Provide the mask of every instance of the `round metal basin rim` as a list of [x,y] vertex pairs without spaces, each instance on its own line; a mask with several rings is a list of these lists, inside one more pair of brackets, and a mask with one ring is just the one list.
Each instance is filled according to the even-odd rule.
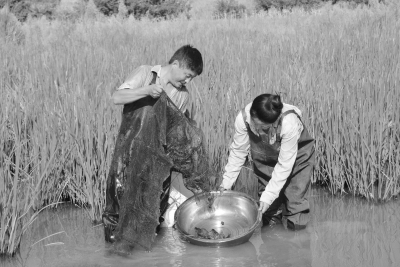
[[[247,194],[235,191],[224,191],[222,194],[218,191],[213,191],[211,192],[207,192],[191,197],[179,206],[175,213],[175,227],[183,237],[184,240],[194,244],[205,246],[215,246],[220,247],[224,246],[237,245],[248,241],[256,228],[258,227],[261,220],[261,214],[258,210],[258,206],[256,201]],[[199,238],[186,232],[180,223],[179,217],[181,214],[182,208],[191,203],[194,198],[204,199],[210,194],[220,196],[224,196],[238,198],[245,198],[257,211],[257,217],[254,222],[252,226],[245,232],[235,236],[227,238],[221,239],[209,239]]]

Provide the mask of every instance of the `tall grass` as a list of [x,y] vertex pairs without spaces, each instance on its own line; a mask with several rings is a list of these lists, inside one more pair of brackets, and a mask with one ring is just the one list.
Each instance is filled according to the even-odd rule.
[[11,38],[0,39],[0,93],[0,149],[0,202],[0,253],[14,253],[19,244],[19,237],[33,212],[39,212],[41,207],[68,198],[87,209],[90,218],[94,221],[99,219],[104,205],[105,183],[120,122],[121,107],[114,106],[110,100],[110,94],[134,68],[142,64],[164,64],[176,49],[185,43],[191,43],[204,54],[205,72],[191,83],[192,113],[205,133],[210,154],[214,164],[221,172],[226,162],[236,113],[261,92],[281,92],[284,102],[299,106],[303,112],[304,121],[316,140],[317,160],[313,181],[327,184],[333,193],[346,192],[372,199],[387,200],[399,194],[400,154],[398,147],[400,116],[399,62],[400,39],[399,8],[393,7],[347,10],[330,7],[314,12],[295,11],[288,14],[272,13],[239,20],[226,19],[217,21],[185,20],[155,22],[143,20],[105,18],[68,23],[58,21],[34,20],[20,27],[25,36],[22,42],[15,43]]

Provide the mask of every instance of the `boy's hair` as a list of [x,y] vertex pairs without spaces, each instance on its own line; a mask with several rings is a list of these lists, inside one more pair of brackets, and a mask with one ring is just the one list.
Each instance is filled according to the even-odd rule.
[[203,62],[201,53],[195,48],[190,45],[184,45],[175,52],[168,63],[171,64],[176,60],[180,63],[180,65],[189,69],[199,75],[202,73],[203,69]]
[[254,99],[252,105],[250,109],[250,115],[257,118],[265,123],[272,123],[277,120],[281,113],[283,108],[283,104],[281,100],[280,95],[266,94],[261,94]]

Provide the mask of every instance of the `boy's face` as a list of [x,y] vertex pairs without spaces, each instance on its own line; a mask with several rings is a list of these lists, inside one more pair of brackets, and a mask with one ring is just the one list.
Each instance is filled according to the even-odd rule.
[[181,88],[182,86],[186,86],[193,78],[197,76],[197,74],[193,71],[180,64],[179,61],[175,60],[172,64],[171,80],[170,81],[173,86],[177,88]]

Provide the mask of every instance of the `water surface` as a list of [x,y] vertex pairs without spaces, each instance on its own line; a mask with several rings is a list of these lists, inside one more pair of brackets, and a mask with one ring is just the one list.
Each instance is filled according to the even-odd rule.
[[[32,225],[28,232],[23,238],[21,246],[21,253],[12,259],[0,259],[0,266],[27,266],[31,267],[42,266],[100,266],[228,266],[263,266],[267,267],[282,266],[400,266],[400,201],[396,200],[382,205],[378,205],[352,197],[333,197],[326,191],[314,188],[311,195],[312,221],[305,230],[295,232],[285,229],[283,224],[258,228],[248,243],[228,248],[211,248],[192,245],[181,241],[176,231],[170,228],[165,228],[157,235],[154,247],[150,253],[138,249],[131,255],[123,257],[111,253],[110,246],[104,242],[103,228],[92,224],[84,209],[67,206],[54,210],[44,211]],[[57,234],[48,238],[42,239],[56,233]]]

